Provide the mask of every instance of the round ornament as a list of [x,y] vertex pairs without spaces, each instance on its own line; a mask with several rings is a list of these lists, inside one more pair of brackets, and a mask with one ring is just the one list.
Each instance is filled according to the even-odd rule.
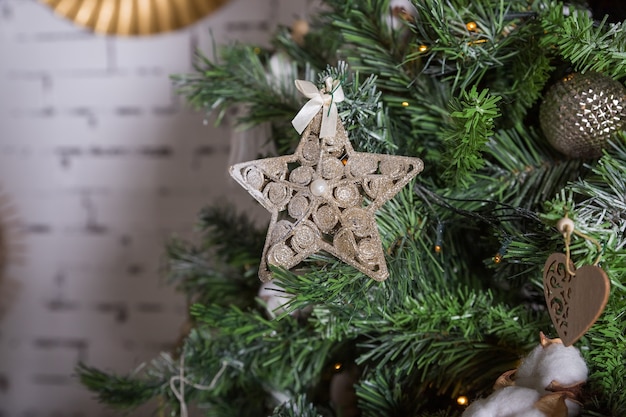
[[226,3],[229,0],[161,0],[157,1],[141,0],[41,0],[50,7],[59,15],[68,18],[78,25],[87,27],[100,34],[129,36],[148,35],[176,30],[192,24],[213,12]]
[[611,78],[595,72],[570,74],[551,87],[546,94],[540,108],[540,123],[544,134],[549,142],[554,148],[567,156],[581,158],[596,158],[602,156],[602,149],[606,148],[608,141],[615,133],[624,129],[626,118],[626,88],[619,82]]

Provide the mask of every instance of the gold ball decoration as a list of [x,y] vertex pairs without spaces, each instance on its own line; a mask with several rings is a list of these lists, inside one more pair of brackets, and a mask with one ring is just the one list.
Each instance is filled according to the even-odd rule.
[[610,138],[616,133],[624,129],[626,118],[626,89],[621,83],[601,74],[594,72],[572,73],[555,84],[547,92],[541,105],[539,115],[541,128],[548,141],[555,149],[568,156],[578,158],[596,158],[600,157]]
[[58,14],[71,20],[79,25],[87,27],[101,34],[130,36],[147,35],[177,30],[193,23],[213,12],[229,1],[227,0],[39,0],[43,3],[48,5]]

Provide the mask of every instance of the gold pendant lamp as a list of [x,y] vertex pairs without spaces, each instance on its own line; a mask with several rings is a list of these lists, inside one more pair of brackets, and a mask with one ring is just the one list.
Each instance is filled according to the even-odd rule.
[[100,34],[131,36],[147,35],[171,31],[185,27],[212,13],[229,0],[39,0],[49,6],[58,14],[71,20],[79,25],[87,27]]

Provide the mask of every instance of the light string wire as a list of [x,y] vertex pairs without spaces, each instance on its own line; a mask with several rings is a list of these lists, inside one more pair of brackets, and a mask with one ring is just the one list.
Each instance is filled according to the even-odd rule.
[[[440,195],[430,190],[424,185],[416,183],[413,190],[421,200],[425,203],[437,222],[437,240],[435,246],[435,251],[441,251],[442,242],[439,238],[439,233],[448,221],[440,218],[433,206],[434,204],[447,209],[454,213],[463,217],[483,222],[503,235],[503,242],[498,253],[503,256],[512,239],[508,232],[500,225],[504,221],[528,219],[536,224],[542,224],[541,220],[537,214],[531,210],[492,200],[478,199],[470,199],[454,198]],[[486,205],[479,211],[472,211],[464,210],[454,206],[445,200],[452,201],[482,203]]]

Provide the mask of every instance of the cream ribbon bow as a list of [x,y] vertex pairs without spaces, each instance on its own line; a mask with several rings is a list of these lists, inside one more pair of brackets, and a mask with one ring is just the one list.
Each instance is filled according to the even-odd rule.
[[320,90],[311,82],[302,80],[295,80],[296,88],[306,97],[310,99],[302,108],[292,121],[294,128],[301,134],[318,112],[320,108],[323,108],[321,128],[320,129],[320,138],[333,137],[336,133],[336,127],[338,116],[338,112],[336,103],[343,101],[345,97],[341,86],[339,80],[334,80],[330,77],[325,79],[325,87]]

